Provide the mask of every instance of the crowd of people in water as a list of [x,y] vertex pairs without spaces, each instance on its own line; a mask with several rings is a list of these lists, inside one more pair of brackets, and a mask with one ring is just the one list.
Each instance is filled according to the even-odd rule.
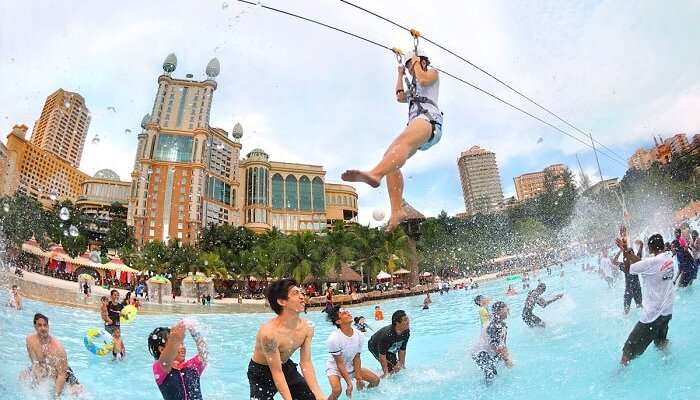
[[[324,371],[332,392],[327,396],[321,389],[311,357],[311,344],[315,329],[301,314],[308,312],[305,291],[293,279],[283,279],[269,284],[266,293],[267,302],[276,315],[259,328],[247,372],[251,399],[270,400],[278,393],[286,400],[305,400],[338,399],[344,394],[350,397],[355,390],[363,390],[380,385],[381,381],[406,369],[408,343],[411,335],[409,314],[403,310],[393,311],[390,324],[375,330],[369,326],[364,316],[354,316],[349,309],[333,303],[333,292],[329,286],[326,291],[326,319],[336,328],[326,340],[328,356]],[[584,262],[581,271],[598,274],[607,287],[615,287],[624,277],[623,313],[629,313],[632,301],[641,309],[638,321],[623,344],[620,362],[624,367],[643,353],[652,342],[661,350],[667,350],[669,325],[672,316],[675,287],[688,287],[696,279],[700,256],[700,239],[697,232],[684,225],[674,231],[674,241],[666,242],[660,233],[652,235],[645,240],[636,240],[630,245],[626,230],[622,227],[612,255],[607,248],[599,250],[597,266]],[[203,399],[199,381],[208,364],[207,342],[199,331],[196,321],[183,320],[171,327],[156,327],[146,339],[148,349],[153,358],[152,370],[154,380],[164,399]],[[35,332],[25,339],[31,366],[21,373],[21,379],[35,383],[47,379],[53,381],[56,397],[65,392],[76,394],[84,390],[67,361],[67,355],[61,343],[49,333],[49,318],[38,312],[33,319]],[[472,360],[481,371],[487,384],[494,382],[500,363],[511,369],[514,365],[508,346],[508,319],[511,309],[505,300],[493,301],[485,295],[477,295],[474,299],[482,329],[471,350]],[[121,360],[127,353],[119,326],[126,306],[133,305],[137,296],[120,299],[120,291],[112,290],[109,297],[101,298],[101,319],[112,340],[111,352],[114,360]],[[521,313],[523,324],[534,329],[546,329],[546,323],[534,313],[536,306],[544,308],[563,298],[563,292],[546,298],[547,285],[541,281],[530,290],[530,276],[526,271],[520,278],[523,290],[528,290]],[[16,285],[11,287],[7,306],[22,310],[22,298]],[[367,368],[362,357],[365,346],[380,365],[377,371]],[[188,359],[184,339],[188,332],[196,344],[198,354]],[[376,304],[373,320],[384,321],[384,311]],[[422,310],[429,310],[433,301],[429,292],[423,300]],[[453,288],[475,289],[473,282]],[[547,266],[546,272],[550,277],[558,266]],[[510,281],[506,296],[512,295],[515,289]],[[440,294],[449,291],[450,286],[439,285]],[[299,366],[291,358],[298,351]]]

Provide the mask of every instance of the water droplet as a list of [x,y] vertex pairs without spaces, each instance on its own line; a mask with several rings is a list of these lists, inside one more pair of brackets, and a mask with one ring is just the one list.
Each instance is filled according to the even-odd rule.
[[116,108],[113,106],[108,106],[107,109],[109,111],[115,112],[116,114]]
[[375,209],[372,213],[372,217],[373,217],[375,221],[383,221],[385,217],[385,213],[384,210],[380,209]]
[[71,225],[68,230],[71,237],[77,237],[79,234],[79,232],[77,228],[73,225]]
[[221,9],[224,10],[228,8],[229,6],[227,2],[223,2],[221,6]]
[[561,190],[558,194],[559,197],[562,197],[563,196],[563,192]]
[[125,129],[125,134],[130,134],[133,132],[129,129]]
[[48,194],[50,200],[54,201],[58,198],[58,194],[55,190],[51,190]]
[[541,137],[540,136],[537,140],[537,142],[538,144],[543,142],[543,138]]
[[67,221],[69,218],[70,220],[70,212],[66,207],[62,207],[59,212],[59,218],[64,221]]
[[99,144],[100,140],[99,135],[96,134],[93,138],[91,142],[93,143],[91,144]]
[[9,213],[10,208],[8,204],[3,204],[3,211],[7,213],[8,211]]
[[262,7],[262,3],[261,1],[257,1],[256,3],[256,7],[262,8],[260,7]]
[[64,230],[63,233],[64,236],[69,236],[69,234],[68,230]]

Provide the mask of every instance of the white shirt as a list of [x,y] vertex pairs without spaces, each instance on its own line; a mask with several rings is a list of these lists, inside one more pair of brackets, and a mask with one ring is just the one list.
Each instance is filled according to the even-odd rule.
[[673,258],[671,252],[665,252],[654,256],[650,256],[630,266],[630,274],[640,275],[642,286],[642,311],[640,315],[640,322],[645,323],[650,323],[656,320],[660,316],[667,316],[672,314],[674,295],[674,291],[673,276],[674,278]]
[[354,372],[353,360],[357,354],[361,353],[363,347],[364,335],[353,327],[353,335],[349,337],[344,334],[340,329],[338,329],[331,333],[327,341],[327,345],[330,356],[327,362],[327,369],[337,370],[337,365],[334,356],[342,355],[346,370],[350,374]]

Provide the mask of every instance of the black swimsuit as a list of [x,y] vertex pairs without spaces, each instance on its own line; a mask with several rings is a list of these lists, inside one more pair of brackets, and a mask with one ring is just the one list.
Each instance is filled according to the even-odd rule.
[[[274,400],[274,396],[278,391],[273,379],[269,366],[265,365],[259,364],[251,360],[247,372],[250,388],[250,398],[261,400]],[[281,365],[283,373],[293,399],[296,400],[316,400],[315,396],[309,387],[304,378],[297,370],[297,365],[290,359]]]

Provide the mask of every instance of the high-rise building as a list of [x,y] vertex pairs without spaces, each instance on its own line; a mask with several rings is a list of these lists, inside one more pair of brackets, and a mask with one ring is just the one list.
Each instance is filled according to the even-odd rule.
[[0,195],[12,195],[17,192],[25,194],[38,200],[46,207],[50,206],[55,200],[68,200],[75,201],[81,193],[81,183],[90,177],[76,168],[63,158],[26,140],[27,126],[23,125],[15,125],[12,131],[7,137],[7,146],[6,169],[0,190]]
[[690,145],[687,138],[686,134],[680,133],[682,134],[677,134],[662,141],[670,147],[673,154],[684,154],[690,151]]
[[695,153],[700,152],[700,134],[695,134],[694,136],[693,134],[693,139],[691,145],[691,151]]
[[90,122],[90,114],[85,104],[84,98],[79,94],[58,89],[57,91],[48,96],[40,116],[34,126],[31,138],[31,143],[62,158],[75,168],[79,167],[84,145]]
[[628,160],[628,165],[630,169],[645,170],[649,169],[656,160],[656,153],[655,149],[650,150],[642,148],[638,148],[635,152]]
[[562,189],[566,184],[564,177],[567,167],[563,164],[555,164],[545,168],[543,171],[528,173],[514,177],[514,182],[518,200],[521,201],[535,197],[539,195],[545,191],[545,182],[548,176],[551,179],[555,189]]
[[496,161],[495,153],[483,149],[478,146],[474,146],[468,150],[462,152],[457,162],[459,170],[465,205],[466,212],[469,216],[478,213],[488,213],[496,211],[501,208],[503,201],[503,195],[498,168]]
[[[176,68],[177,61],[174,55],[168,55],[163,66],[165,73],[158,78],[158,88],[152,111],[144,117],[138,141],[129,200],[127,223],[134,227],[135,239],[141,244],[153,240],[167,241],[177,239],[185,243],[195,242],[202,227],[211,224],[229,224],[246,227],[257,232],[269,230],[275,227],[284,232],[292,232],[301,230],[320,231],[332,220],[341,218],[346,221],[357,221],[357,195],[351,186],[339,185],[326,192],[325,171],[319,166],[271,161],[263,149],[253,149],[244,159],[240,159],[242,130],[240,124],[235,125],[230,135],[224,129],[210,127],[209,120],[213,97],[218,83],[213,79],[219,74],[219,62],[214,58],[206,68],[207,80],[175,79],[170,75]],[[335,193],[342,193],[346,202],[326,207],[326,198]]]

